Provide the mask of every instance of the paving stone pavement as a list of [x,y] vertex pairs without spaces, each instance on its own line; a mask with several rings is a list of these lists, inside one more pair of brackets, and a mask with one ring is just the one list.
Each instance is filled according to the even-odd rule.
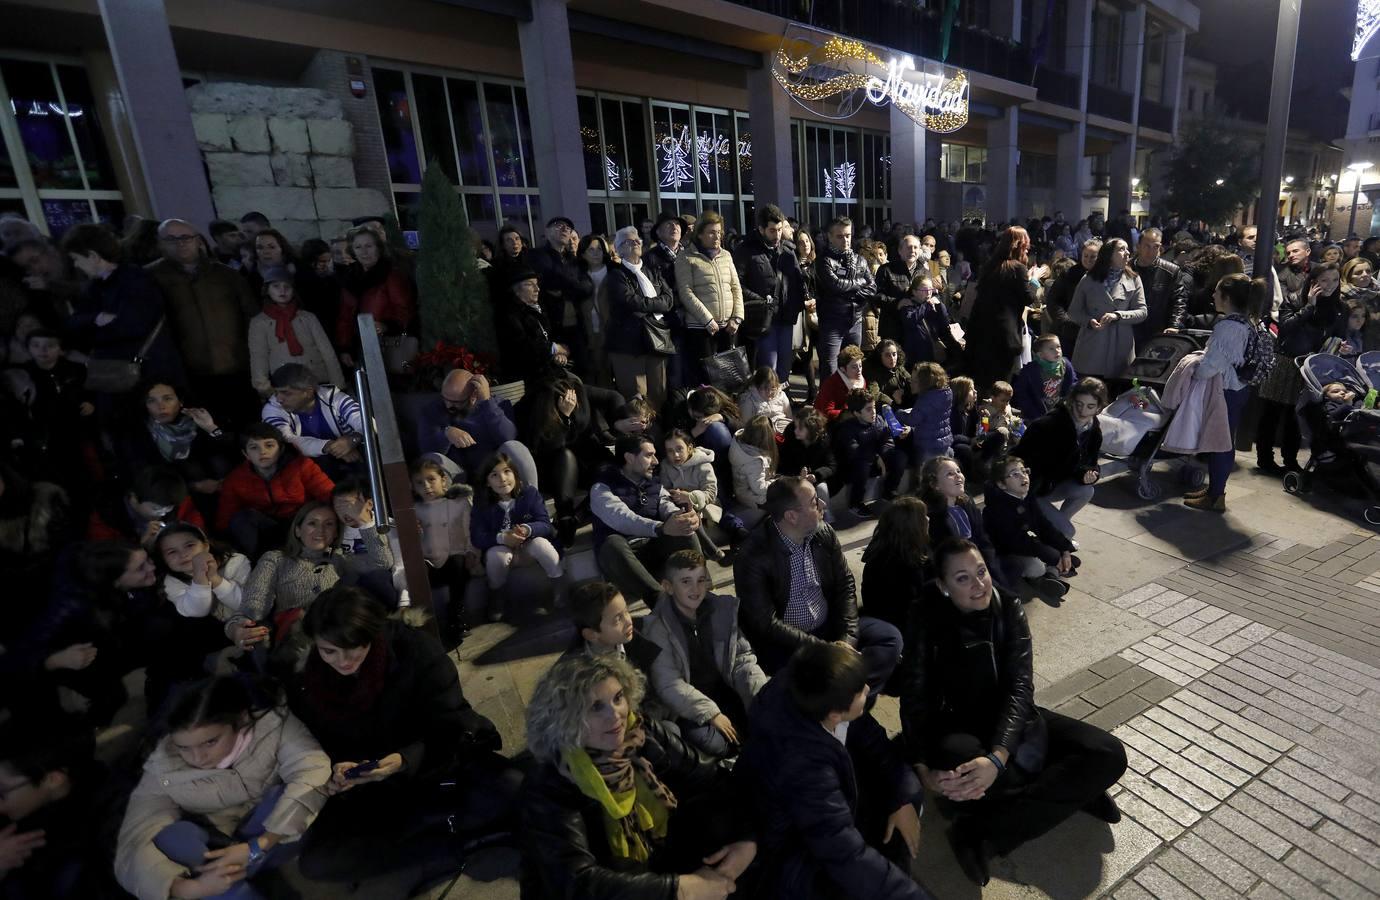
[[[981,891],[964,880],[949,855],[937,809],[927,811],[922,851],[912,871],[937,897],[1279,898],[1380,897],[1380,613],[1380,537],[1317,496],[1306,504],[1282,495],[1274,482],[1246,470],[1233,477],[1230,515],[1212,518],[1167,501],[1148,508],[1107,489],[1080,518],[1079,542],[1097,552],[1097,564],[1084,567],[1062,609],[1027,606],[1036,645],[1037,703],[1112,730],[1127,746],[1129,770],[1114,790],[1125,817],[1110,827],[1081,814],[993,865],[993,883]],[[457,660],[468,696],[498,723],[512,749],[522,746],[522,708],[553,654],[501,665],[476,665],[476,659],[510,635],[505,626],[485,626],[463,646]],[[503,852],[478,859],[471,872],[427,896],[470,900],[516,899],[515,856]],[[870,527],[842,534],[856,575]],[[875,712],[889,731],[899,728],[895,699],[883,698]],[[731,590],[731,572],[716,572],[716,589]]]

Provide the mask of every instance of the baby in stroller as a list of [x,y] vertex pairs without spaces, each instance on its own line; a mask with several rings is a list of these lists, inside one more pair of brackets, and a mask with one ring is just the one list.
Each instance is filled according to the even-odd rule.
[[[1305,493],[1310,490],[1313,476],[1321,476],[1330,483],[1345,483],[1354,490],[1358,478],[1362,488],[1371,499],[1380,498],[1380,410],[1374,409],[1376,392],[1371,386],[1380,366],[1380,354],[1366,352],[1353,361],[1322,353],[1306,357],[1301,368],[1305,383],[1296,409],[1311,450],[1309,463],[1303,472],[1286,474],[1285,489],[1291,493]],[[1380,525],[1380,506],[1370,506],[1364,515],[1368,522]]]

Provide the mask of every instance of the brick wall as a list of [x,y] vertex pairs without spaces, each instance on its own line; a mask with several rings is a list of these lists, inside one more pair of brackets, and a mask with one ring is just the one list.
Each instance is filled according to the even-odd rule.
[[[380,191],[391,200],[391,183],[382,133],[379,123],[371,69],[368,57],[324,49],[319,51],[301,77],[301,85],[325,92],[339,101],[345,118],[353,127],[355,146],[354,161],[357,185]],[[365,96],[359,99],[350,92],[349,83],[353,79],[363,80],[366,87]],[[352,72],[351,60],[358,60],[357,72]]]

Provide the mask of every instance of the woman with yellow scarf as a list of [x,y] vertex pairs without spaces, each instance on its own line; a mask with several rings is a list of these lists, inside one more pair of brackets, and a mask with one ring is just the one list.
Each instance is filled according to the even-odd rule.
[[538,684],[527,712],[528,744],[540,767],[525,785],[522,809],[523,897],[617,898],[621,900],[719,900],[738,890],[757,851],[750,832],[751,810],[739,807],[747,791],[733,789],[731,772],[682,741],[675,729],[657,720],[644,720],[637,711],[645,691],[645,678],[620,656],[575,655],[557,662]]

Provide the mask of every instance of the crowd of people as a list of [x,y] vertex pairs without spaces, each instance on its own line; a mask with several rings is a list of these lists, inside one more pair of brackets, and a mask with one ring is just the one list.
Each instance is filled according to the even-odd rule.
[[[363,356],[355,316],[368,312],[389,349],[404,349],[418,322],[411,254],[370,219],[336,240],[293,244],[259,212],[200,228],[181,219],[73,226],[56,242],[16,215],[0,216],[0,350],[3,356],[0,547],[14,602],[0,629],[0,896],[256,897],[269,892],[290,858],[310,880],[372,885],[370,896],[403,896],[458,869],[475,846],[505,838],[522,847],[524,897],[922,897],[910,873],[927,791],[954,819],[946,839],[967,876],[984,885],[990,862],[1082,810],[1110,823],[1121,816],[1107,793],[1127,764],[1115,737],[1037,706],[1023,599],[1058,605],[1081,565],[1075,518],[1098,488],[1102,409],[1127,386],[1136,350],[1163,334],[1212,331],[1192,378],[1216,398],[1232,434],[1253,386],[1264,405],[1256,440],[1262,471],[1298,469],[1297,356],[1327,348],[1346,356],[1380,346],[1380,239],[1325,245],[1302,235],[1285,240],[1277,273],[1250,279],[1253,227],[1222,240],[1191,227],[1055,217],[987,229],[979,220],[860,227],[843,216],[812,228],[765,204],[747,235],[733,235],[713,209],[581,236],[570,218],[552,217],[539,247],[513,226],[472,248],[488,278],[500,349],[494,372],[455,371],[400,406],[435,617],[433,628],[409,614],[396,535],[381,532],[365,474],[363,414],[349,377]],[[574,622],[573,645],[539,683],[527,712],[528,752],[505,758],[497,728],[468,705],[448,652],[481,620],[520,619],[530,593]],[[96,752],[97,736],[129,708],[130,673],[143,673],[143,741],[115,758]],[[878,519],[858,587],[831,522]],[[1233,453],[1217,448],[1190,507],[1221,511]],[[589,529],[601,580],[573,585],[564,558]],[[903,733],[891,740],[870,713],[879,695],[900,697]],[[713,592],[710,561],[734,568],[733,594]],[[495,397],[492,379],[523,384],[518,402]]]

